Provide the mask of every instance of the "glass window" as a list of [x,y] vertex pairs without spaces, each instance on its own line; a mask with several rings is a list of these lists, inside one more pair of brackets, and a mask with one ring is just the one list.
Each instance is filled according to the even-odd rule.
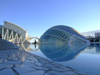
[[55,35],[56,30],[52,29],[52,35]]
[[59,36],[60,32],[61,31],[58,31],[57,36]]
[[63,33],[61,33],[60,37],[62,37]]
[[13,32],[13,36],[15,39],[16,32]]
[[4,30],[4,36],[5,34],[7,29],[5,27]]
[[65,34],[64,35],[63,33],[62,38],[64,38]]

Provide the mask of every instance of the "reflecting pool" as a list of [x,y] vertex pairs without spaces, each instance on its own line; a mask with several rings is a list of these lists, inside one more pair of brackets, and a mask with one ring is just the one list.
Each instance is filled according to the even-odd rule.
[[11,75],[20,75],[18,74],[25,75],[29,75],[33,74],[38,75],[89,75],[100,75],[100,46],[90,46],[74,50],[71,48],[70,48],[64,44],[47,44],[41,45],[35,44],[37,45],[29,44],[26,44],[22,45],[18,45],[20,46],[20,50],[16,49],[8,50],[0,50],[0,75],[7,75],[8,72]]
[[[39,51],[40,51],[39,49],[39,45],[30,45],[24,44],[26,45],[21,45],[20,50],[18,49],[12,49],[0,50],[0,75],[9,75],[7,74],[12,75],[90,75],[90,74],[76,70],[70,67],[62,65],[58,63],[48,60],[40,56],[43,56],[42,52],[39,54],[38,50]],[[37,55],[35,54],[37,53],[40,55]]]
[[34,48],[34,51],[29,51],[32,53],[47,59],[50,60],[51,60],[60,64],[71,67],[77,70],[88,73],[94,75],[100,75],[100,46],[91,46],[91,45],[85,48],[83,48],[77,51],[75,51],[67,47],[65,44],[61,45],[57,44],[59,45],[52,45],[48,44],[50,45],[45,45],[37,46],[41,49],[39,50],[40,49],[36,50],[35,51],[35,46],[32,46],[31,44],[31,48]]

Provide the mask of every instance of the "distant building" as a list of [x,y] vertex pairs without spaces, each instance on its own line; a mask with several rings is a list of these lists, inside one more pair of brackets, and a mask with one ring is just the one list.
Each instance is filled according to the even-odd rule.
[[95,33],[95,38],[100,38],[100,31],[99,33]]
[[32,37],[30,37],[27,32],[27,31],[15,24],[5,21],[4,20],[4,25],[0,25],[0,38],[5,39],[3,40],[7,40],[14,43],[31,43],[29,41],[34,38]]
[[81,33],[82,35],[88,39],[95,38],[100,38],[100,30],[93,30],[95,31],[90,31]]
[[91,31],[80,33],[90,41],[91,45],[100,45],[100,30],[93,30],[95,31]]

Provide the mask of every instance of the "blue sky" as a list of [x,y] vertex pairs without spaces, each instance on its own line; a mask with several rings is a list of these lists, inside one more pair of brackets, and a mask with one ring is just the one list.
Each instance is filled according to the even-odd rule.
[[100,0],[0,0],[0,25],[1,25],[5,24],[2,22],[5,21],[11,22],[18,25],[26,30],[30,30],[28,32],[30,36],[35,37],[33,36],[39,37],[49,28],[56,25],[63,25],[70,26],[76,29],[77,31],[82,32],[89,31],[93,30],[100,29]]

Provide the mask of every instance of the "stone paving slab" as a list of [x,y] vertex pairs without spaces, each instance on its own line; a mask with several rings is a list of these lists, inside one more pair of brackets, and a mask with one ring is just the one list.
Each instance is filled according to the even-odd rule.
[[19,49],[15,50],[0,50],[0,75],[8,75],[8,71],[9,71],[9,75],[89,75],[89,74],[78,71],[67,66],[64,66],[62,65],[51,61],[43,58],[39,56],[35,55],[32,54],[23,50],[18,50]]
[[16,70],[19,74],[23,74],[24,72],[24,74],[29,72],[33,72],[37,70],[29,67],[18,67],[13,69]]
[[15,75],[15,74],[11,68],[7,69],[4,69],[0,71],[0,75]]
[[30,72],[22,74],[19,75],[43,75],[44,73],[44,71],[33,71],[35,72]]

